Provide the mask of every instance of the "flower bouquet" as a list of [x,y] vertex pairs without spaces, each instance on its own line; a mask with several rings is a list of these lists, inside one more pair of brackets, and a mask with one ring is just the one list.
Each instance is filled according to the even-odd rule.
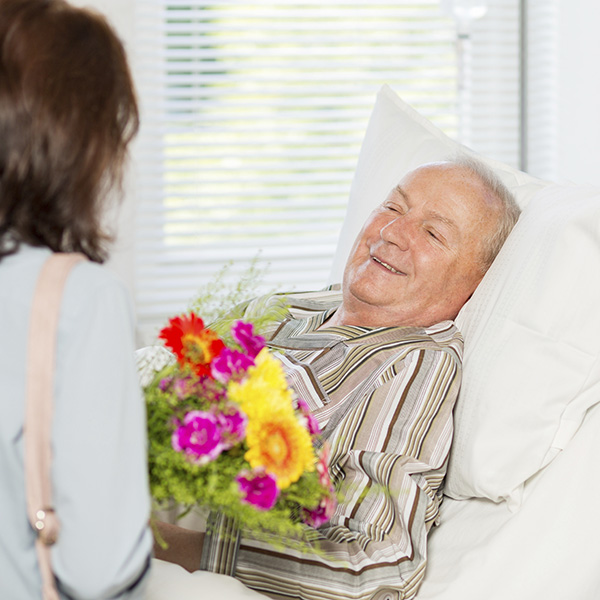
[[192,312],[171,319],[159,336],[176,357],[176,361],[160,370],[145,388],[148,418],[150,483],[152,496],[159,506],[173,501],[186,507],[205,506],[235,520],[240,527],[249,528],[255,536],[274,534],[283,539],[301,539],[304,523],[317,527],[329,519],[336,507],[336,499],[327,468],[327,446],[316,452],[319,427],[304,401],[296,397],[288,386],[280,363],[265,346],[263,338],[254,334],[253,325],[239,321],[232,325],[229,345]]

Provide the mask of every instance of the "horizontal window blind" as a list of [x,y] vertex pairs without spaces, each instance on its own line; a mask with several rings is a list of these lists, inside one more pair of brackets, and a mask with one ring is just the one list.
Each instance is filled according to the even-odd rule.
[[[136,233],[136,301],[142,341],[148,342],[168,315],[180,313],[226,263],[234,261],[228,276],[235,281],[255,257],[269,265],[264,277],[264,289],[314,289],[322,286],[328,275],[361,142],[378,88],[385,83],[454,138],[459,136],[456,25],[440,8],[439,0],[362,2],[334,1],[274,2],[140,0],[137,6],[136,72],[142,110],[142,129],[136,147],[139,176]],[[500,159],[515,151],[513,136],[518,134],[518,105],[509,107],[518,76],[518,47],[505,48],[516,36],[507,19],[514,13],[498,0],[498,30],[481,19],[472,33],[473,81],[484,76],[495,82],[491,95],[486,85],[473,84],[473,111],[492,112],[496,129],[472,123],[473,145],[492,139],[497,144],[485,146]],[[485,57],[476,52],[476,44],[481,44]]]

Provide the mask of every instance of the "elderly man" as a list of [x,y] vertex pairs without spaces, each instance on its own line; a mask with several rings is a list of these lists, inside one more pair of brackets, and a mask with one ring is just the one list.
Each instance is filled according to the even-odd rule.
[[462,339],[452,321],[473,292],[518,218],[519,210],[509,192],[484,166],[470,160],[425,165],[408,174],[372,213],[357,238],[346,265],[342,285],[322,292],[288,295],[289,315],[270,332],[269,346],[283,351],[281,358],[292,386],[309,404],[331,446],[330,472],[342,499],[333,518],[317,530],[320,552],[299,554],[231,533],[228,523],[218,521],[206,536],[187,537],[176,530],[167,530],[175,551],[183,549],[186,566],[233,575],[249,586],[273,597],[312,599],[414,598],[425,572],[427,532],[437,520],[452,433],[452,410],[460,388]]

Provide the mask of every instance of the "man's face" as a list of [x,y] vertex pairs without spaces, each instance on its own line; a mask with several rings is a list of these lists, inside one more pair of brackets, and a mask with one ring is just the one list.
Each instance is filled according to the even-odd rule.
[[401,326],[428,326],[447,319],[453,319],[475,289],[482,277],[481,258],[485,239],[494,232],[500,212],[499,201],[487,200],[482,183],[465,168],[443,163],[422,167],[408,174],[377,209],[372,212],[356,240],[345,268],[343,286],[343,308],[347,324],[374,326],[396,325]]

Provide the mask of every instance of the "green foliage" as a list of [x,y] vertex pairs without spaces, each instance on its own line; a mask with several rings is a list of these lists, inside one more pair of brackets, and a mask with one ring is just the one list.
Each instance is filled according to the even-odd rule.
[[258,295],[261,280],[267,270],[267,266],[260,268],[258,264],[258,257],[254,257],[247,271],[233,282],[227,282],[233,264],[231,261],[223,266],[212,281],[191,301],[190,309],[200,315],[206,323],[213,323],[232,311],[239,305]]
[[205,323],[210,324],[210,328],[218,334],[228,346],[234,345],[230,332],[232,324],[243,317],[245,321],[253,322],[255,335],[263,335],[273,323],[281,321],[287,314],[288,304],[285,296],[277,296],[273,298],[272,292],[257,298],[261,280],[268,267],[259,268],[257,256],[251,263],[247,271],[234,283],[227,283],[228,275],[232,266],[231,262],[225,265],[210,284],[191,302],[190,309],[202,317]]

